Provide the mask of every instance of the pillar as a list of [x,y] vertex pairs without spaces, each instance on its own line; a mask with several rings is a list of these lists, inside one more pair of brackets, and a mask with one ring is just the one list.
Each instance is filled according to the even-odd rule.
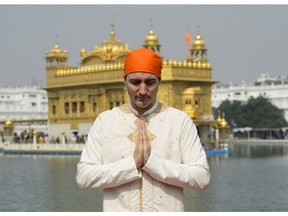
[[34,129],[33,134],[33,144],[36,145],[37,143],[37,133]]
[[62,143],[61,141],[62,145],[65,145],[65,131],[63,129],[61,133],[62,137],[62,141],[61,139]]

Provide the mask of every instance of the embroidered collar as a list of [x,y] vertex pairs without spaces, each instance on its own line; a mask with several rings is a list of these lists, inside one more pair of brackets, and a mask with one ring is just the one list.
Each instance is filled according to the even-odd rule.
[[138,111],[132,107],[130,100],[128,104],[130,110],[137,116],[141,116],[139,117],[143,116],[148,115],[154,112],[158,107],[159,103],[157,99],[156,100],[156,101],[152,107],[141,115],[139,115]]

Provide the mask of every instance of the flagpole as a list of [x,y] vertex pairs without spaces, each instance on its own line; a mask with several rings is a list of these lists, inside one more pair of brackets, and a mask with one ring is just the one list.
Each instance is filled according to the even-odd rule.
[[186,42],[186,57],[187,61],[189,57],[188,52],[189,52],[188,49],[189,51],[188,46],[189,46]]
[[189,57],[189,45],[192,44],[192,40],[190,35],[189,34],[187,28],[186,30],[186,58],[188,61]]
[[186,43],[185,41],[186,47],[186,62],[188,59],[188,44],[189,46],[188,39],[188,29],[186,29]]

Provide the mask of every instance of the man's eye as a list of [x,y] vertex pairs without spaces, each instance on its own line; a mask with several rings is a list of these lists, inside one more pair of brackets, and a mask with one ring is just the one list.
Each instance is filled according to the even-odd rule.
[[141,83],[137,80],[130,80],[130,83],[134,85],[139,85]]
[[152,85],[157,81],[153,80],[148,80],[146,83],[146,85]]

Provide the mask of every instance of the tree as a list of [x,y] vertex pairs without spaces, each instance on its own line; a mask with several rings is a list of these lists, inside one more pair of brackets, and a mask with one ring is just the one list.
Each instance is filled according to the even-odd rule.
[[250,97],[247,103],[243,104],[239,101],[232,101],[226,100],[222,102],[218,109],[214,110],[214,115],[217,119],[217,112],[225,113],[225,118],[229,125],[229,126],[260,128],[277,128],[286,127],[288,124],[284,117],[284,112],[280,109],[272,104],[268,99],[262,96],[256,98]]
[[219,107],[213,111],[214,117],[216,119],[220,112],[220,116],[223,112],[225,114],[225,118],[229,126],[232,127],[236,126],[236,123],[238,128],[238,124],[241,122],[241,118],[239,118],[241,115],[241,109],[242,105],[240,101],[236,101],[224,100]]

